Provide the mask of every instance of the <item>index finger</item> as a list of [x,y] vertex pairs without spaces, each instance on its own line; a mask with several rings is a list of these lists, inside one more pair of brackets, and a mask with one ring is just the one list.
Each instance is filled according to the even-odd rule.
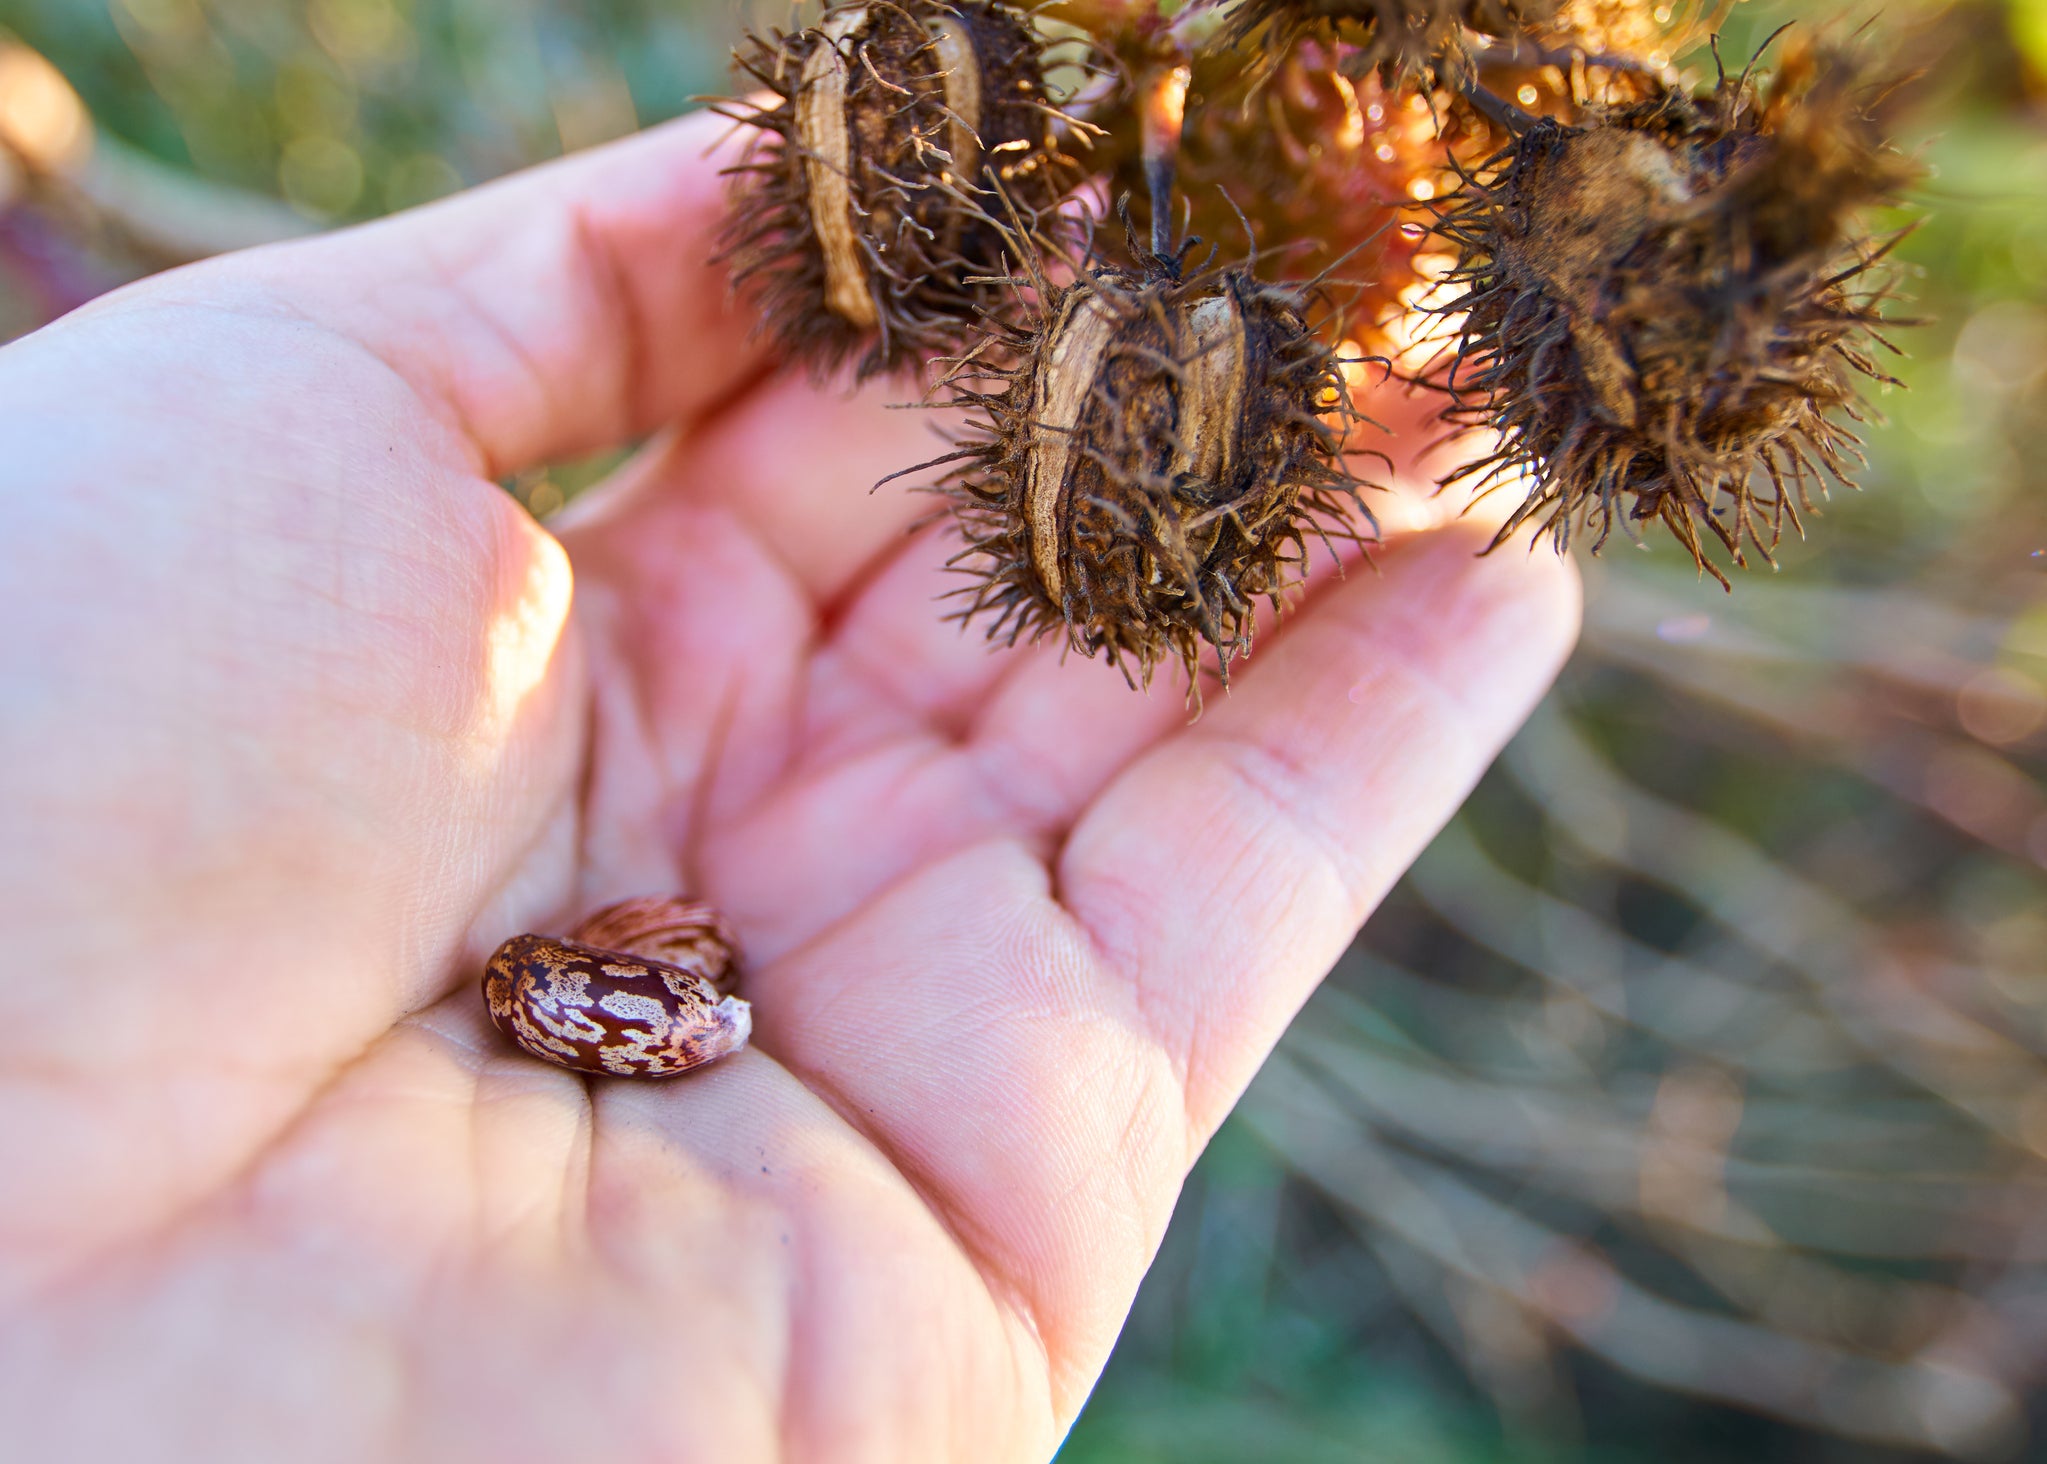
[[[1003,1301],[1028,1318],[1052,1365],[1057,1412],[1075,1409],[1123,1319],[1128,1297],[1156,1245],[1187,1164],[1371,907],[1449,815],[1555,674],[1576,629],[1577,585],[1568,564],[1547,553],[1476,559],[1489,535],[1481,524],[1406,535],[1379,555],[1379,570],[1322,588],[1202,719],[1128,762],[1076,820],[1050,866],[1029,834],[991,832],[895,875],[858,910],[748,974],[763,1048],[873,1140],[950,1226]],[[1085,717],[1037,718],[1042,734],[1082,742],[1102,735]]]

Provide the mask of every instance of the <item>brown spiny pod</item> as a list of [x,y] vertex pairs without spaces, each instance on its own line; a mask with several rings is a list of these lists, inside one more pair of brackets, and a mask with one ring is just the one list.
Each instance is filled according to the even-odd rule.
[[743,1049],[751,1033],[750,1006],[729,992],[737,973],[736,943],[721,918],[708,906],[676,899],[640,899],[609,906],[586,919],[566,939],[526,933],[503,943],[488,961],[482,988],[493,1022],[524,1051],[549,1063],[577,1071],[632,1077],[663,1077],[681,1073]]
[[1562,0],[1240,0],[1218,34],[1218,44],[1230,49],[1252,49],[1266,57],[1282,56],[1300,40],[1312,38],[1345,45],[1345,70],[1354,76],[1377,70],[1395,83],[1431,78],[1440,65],[1462,66],[1473,35],[1512,38],[1552,22]]
[[1888,95],[1842,52],[1795,47],[1765,93],[1744,73],[1697,100],[1676,92],[1596,116],[1580,127],[1538,121],[1473,181],[1439,228],[1461,256],[1451,279],[1463,289],[1442,308],[1461,328],[1447,382],[1457,399],[1449,419],[1498,434],[1495,450],[1449,478],[1526,492],[1500,538],[1533,521],[1563,549],[1576,526],[1587,525],[1601,543],[1616,523],[1663,521],[1705,570],[1726,581],[1703,551],[1716,538],[1741,565],[1745,543],[1766,557],[1829,480],[1849,482],[1858,440],[1836,417],[1859,418],[1860,379],[1884,380],[1871,356],[1886,287],[1861,282],[1883,251],[1855,229],[1857,210],[1893,199],[1915,171],[1883,138]]
[[863,0],[829,6],[815,27],[750,42],[735,58],[743,72],[776,95],[773,104],[732,114],[771,135],[736,168],[733,205],[721,255],[730,265],[735,286],[754,290],[765,331],[789,357],[808,361],[820,374],[852,359],[860,376],[912,367],[954,349],[1007,294],[982,278],[1006,274],[1005,231],[1018,225],[1050,245],[1061,227],[1057,206],[1081,174],[1058,147],[1057,114],[1044,97],[1045,46],[1025,15],[993,0]]
[[1193,672],[1205,641],[1222,671],[1251,645],[1256,599],[1273,601],[1304,572],[1306,534],[1358,535],[1354,511],[1369,523],[1342,455],[1351,408],[1341,363],[1307,328],[1303,293],[1257,280],[1244,268],[1216,269],[1182,279],[1176,263],[1152,258],[1140,273],[1099,264],[1063,287],[1039,283],[1036,329],[1003,328],[1009,367],[984,369],[994,390],[957,389],[958,402],[982,411],[975,442],[952,456],[961,463],[944,480],[968,545],[953,561],[977,577],[961,619],[990,614],[989,637],[1009,642],[1056,632],[1083,655],[1103,654],[1143,682],[1169,654]]

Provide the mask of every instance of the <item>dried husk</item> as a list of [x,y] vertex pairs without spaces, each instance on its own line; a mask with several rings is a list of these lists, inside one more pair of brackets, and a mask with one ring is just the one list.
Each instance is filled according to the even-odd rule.
[[1250,649],[1258,599],[1274,605],[1304,571],[1310,536],[1355,536],[1370,520],[1342,455],[1351,414],[1342,366],[1307,327],[1304,295],[1232,267],[1182,278],[1155,260],[1143,273],[1099,264],[1063,287],[1043,284],[1037,329],[1005,331],[999,352],[1015,364],[955,378],[955,400],[979,413],[974,436],[943,483],[968,544],[953,561],[975,577],[961,619],[987,618],[989,638],[1008,644],[1056,633],[1082,655],[1109,657],[1135,684],[1171,656],[1194,675],[1205,645],[1226,682],[1230,662]]
[[777,97],[773,104],[730,112],[763,130],[764,139],[736,169],[733,205],[721,252],[737,288],[752,292],[764,330],[787,357],[808,361],[820,376],[851,360],[859,377],[911,368],[953,350],[979,325],[981,312],[1006,307],[1011,293],[984,278],[1008,273],[1005,241],[1018,232],[1056,250],[1066,235],[1057,207],[1082,172],[1060,148],[1054,110],[1044,98],[1045,44],[1022,13],[988,0],[865,0],[829,7],[815,27],[750,42],[734,59],[745,74]]
[[1860,459],[1850,422],[1861,419],[1861,381],[1886,380],[1871,354],[1889,284],[1871,270],[1884,251],[1857,228],[1859,210],[1893,199],[1915,170],[1884,143],[1885,93],[1848,54],[1796,47],[1765,95],[1744,74],[1697,100],[1674,91],[1573,127],[1541,120],[1472,182],[1438,230],[1460,250],[1452,281],[1463,289],[1440,308],[1461,327],[1447,382],[1457,397],[1450,420],[1500,434],[1495,450],[1446,479],[1525,492],[1500,538],[1532,522],[1562,550],[1582,525],[1602,544],[1616,523],[1664,522],[1705,570],[1724,579],[1704,551],[1715,540],[1741,565],[1749,548],[1766,558],[1831,480],[1846,483]]
[[1380,71],[1390,83],[1429,82],[1441,66],[1465,67],[1472,36],[1513,37],[1543,29],[1555,19],[1561,0],[1240,0],[1218,35],[1221,46],[1279,58],[1305,38],[1345,45],[1344,70],[1353,77]]

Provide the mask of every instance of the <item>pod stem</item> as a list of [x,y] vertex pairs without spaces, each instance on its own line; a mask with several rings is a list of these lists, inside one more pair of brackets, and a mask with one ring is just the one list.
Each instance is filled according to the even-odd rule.
[[1518,138],[1533,128],[1540,119],[1490,90],[1471,73],[1456,77],[1456,84],[1465,97],[1482,115]]
[[1178,64],[1155,71],[1143,83],[1141,112],[1142,156],[1151,213],[1151,252],[1162,259],[1172,256],[1171,208],[1191,70],[1186,64]]

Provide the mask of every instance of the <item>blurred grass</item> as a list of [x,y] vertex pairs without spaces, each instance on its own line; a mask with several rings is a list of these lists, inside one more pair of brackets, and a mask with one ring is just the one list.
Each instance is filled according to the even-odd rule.
[[[1105,1379],[1061,1456],[1063,1464],[1749,1460],[1902,1460],[1886,1443],[1982,1458],[2045,1457],[2040,1369],[2047,1354],[2047,792],[2047,440],[2047,0],[1966,5],[1943,22],[1956,75],[1929,122],[1919,227],[1899,249],[1924,326],[1903,333],[1905,391],[1883,392],[1862,493],[1838,494],[1805,543],[1725,597],[1669,548],[1612,547],[1590,570],[1587,640],[1542,713],[1360,939],[1198,1167]],[[161,183],[139,224],[0,187],[0,336],[176,255],[178,210],[221,227],[216,197],[177,191],[199,179],[282,205],[233,217],[252,232],[360,219],[654,122],[719,87],[739,9],[550,0],[0,0],[0,25],[54,61],[109,141]],[[544,514],[610,466],[613,457],[525,474],[509,486]],[[1757,2],[1730,15],[1723,51],[1745,57],[1780,19],[1834,8]]]
[[[1553,697],[1301,1018],[1188,1195],[1108,1377],[1062,1458],[1069,1464],[1148,1457],[1136,1441],[1199,1432],[1183,1396],[1207,1385],[1298,1429],[1313,1418],[1367,1459],[1385,1438],[1322,1381],[1350,1373],[1362,1393],[1488,1400],[1499,1427],[1474,1436],[1466,1419],[1394,1451],[1416,1459],[1886,1459],[1885,1441],[1974,1457],[2044,1457],[2040,1437],[2042,1151],[2046,1151],[2047,801],[2041,790],[2047,663],[2047,499],[2040,480],[2047,354],[2047,146],[2033,73],[2018,65],[1995,8],[1958,16],[1962,68],[1928,141],[1920,226],[1900,250],[1925,327],[1905,333],[1904,392],[1883,392],[1862,494],[1839,494],[1777,578],[1750,576],[1727,598],[1662,550],[1610,549],[1591,574],[1587,640]],[[1738,11],[1723,50],[1739,57],[1792,6]],[[1317,1458],[1278,1429],[1239,1458]]]
[[606,0],[578,5],[462,0],[234,0],[6,0],[0,23],[59,63],[105,128],[166,161],[220,182],[281,196],[312,219],[339,222],[405,207],[543,158],[614,137],[684,109],[692,95],[721,88],[726,17],[640,0]]

